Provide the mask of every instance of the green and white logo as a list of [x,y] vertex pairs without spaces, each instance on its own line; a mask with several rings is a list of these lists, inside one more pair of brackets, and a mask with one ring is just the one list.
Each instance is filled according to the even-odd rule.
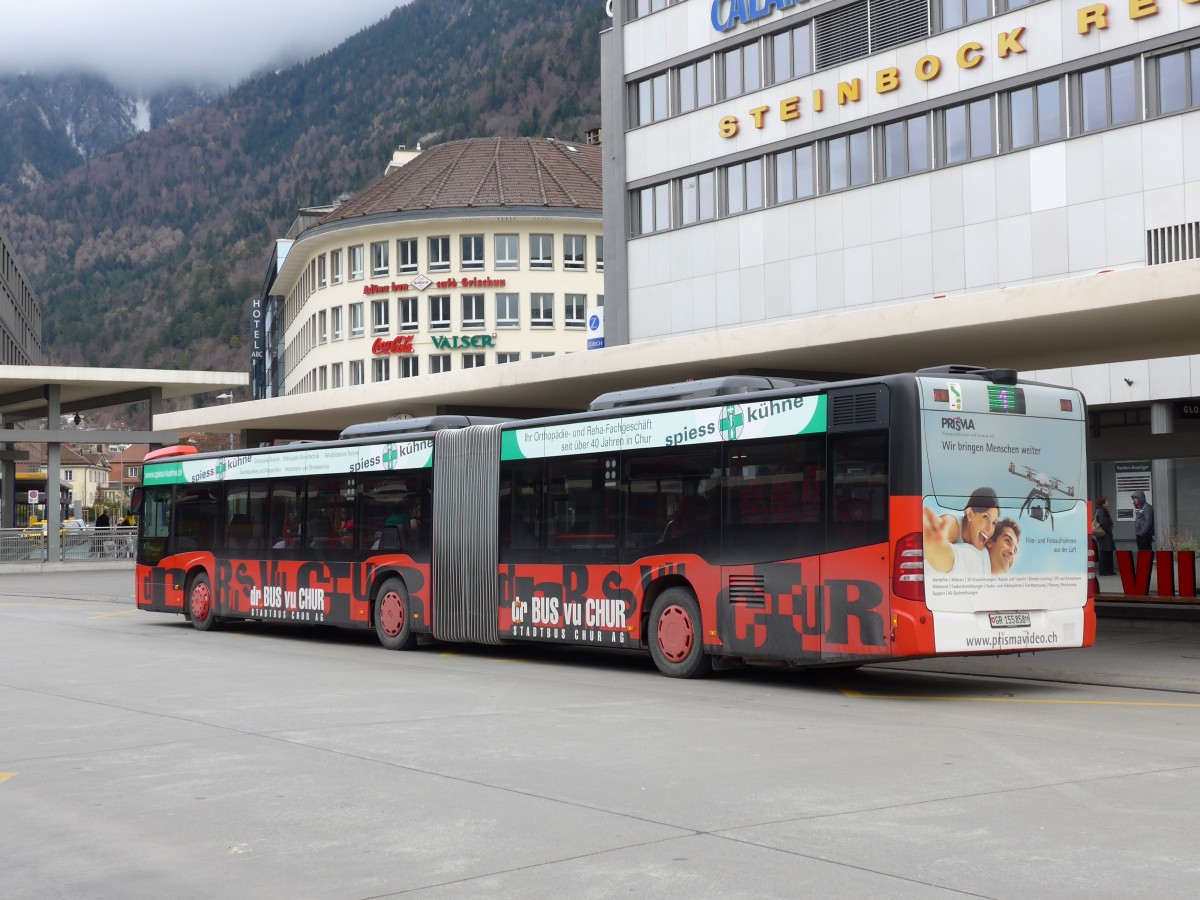
[[728,441],[738,439],[742,432],[745,421],[741,407],[737,405],[727,405],[722,410],[718,423],[722,439]]

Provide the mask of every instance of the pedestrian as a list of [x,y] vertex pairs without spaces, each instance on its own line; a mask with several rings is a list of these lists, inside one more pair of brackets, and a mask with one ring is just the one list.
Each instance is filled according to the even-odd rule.
[[1155,531],[1154,514],[1152,505],[1146,501],[1145,491],[1138,490],[1133,492],[1131,496],[1135,510],[1135,535],[1138,551],[1144,551],[1152,550]]
[[1092,532],[1097,544],[1098,558],[1098,575],[1103,576],[1112,576],[1116,574],[1114,564],[1115,540],[1113,534],[1113,521],[1107,506],[1107,497],[1099,497],[1096,503]]
[[101,514],[96,518],[95,526],[97,529],[110,527],[110,520],[107,509],[103,508]]

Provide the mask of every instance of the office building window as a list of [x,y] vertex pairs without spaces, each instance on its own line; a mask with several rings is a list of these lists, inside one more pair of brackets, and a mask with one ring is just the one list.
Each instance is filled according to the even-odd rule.
[[449,354],[436,354],[430,356],[430,370],[431,374],[437,374],[451,371],[451,358]]
[[327,314],[325,310],[318,313],[318,342],[322,344],[328,342],[327,319]]
[[343,376],[343,363],[339,362],[331,365],[331,387],[335,389],[343,387],[344,383]]
[[429,297],[430,318],[430,330],[448,330],[451,326],[450,295],[436,295]]
[[429,237],[429,265],[430,271],[448,271],[450,267],[450,241],[448,236]]
[[724,98],[732,98],[761,89],[761,57],[758,41],[723,52],[721,56],[724,73]]
[[942,153],[946,164],[955,164],[992,155],[995,151],[993,132],[993,100],[990,96],[968,103],[952,107],[942,112],[943,132]]
[[635,234],[648,234],[666,230],[671,227],[670,208],[670,185],[665,183],[634,191],[636,220]]
[[484,240],[483,235],[461,235],[460,239],[461,255],[461,270],[478,270],[483,269],[485,264],[484,253]]
[[326,366],[321,366],[318,370],[318,389],[323,391],[328,389],[328,371]]
[[349,248],[350,258],[350,280],[361,280],[364,276],[364,249],[363,245],[358,245]]
[[678,70],[679,90],[679,112],[684,113],[712,105],[713,99],[712,62],[710,58],[706,58],[682,67]]
[[553,327],[554,322],[553,311],[553,293],[532,293],[531,298],[531,326],[539,328]]
[[505,364],[518,362],[520,358],[520,352],[497,352],[496,357],[496,364]]
[[680,180],[680,188],[682,224],[687,225],[716,218],[716,203],[715,172],[709,171],[685,177]]
[[389,312],[390,302],[387,298],[371,301],[372,311],[372,332],[375,334],[382,334],[387,333],[390,329]]
[[582,235],[564,235],[563,239],[564,251],[564,270],[586,271],[586,237]]
[[462,303],[462,328],[467,329],[479,329],[485,326],[484,294],[464,294],[461,299]]
[[808,145],[778,154],[774,157],[775,165],[775,177],[776,203],[782,203],[812,197],[815,193],[815,157],[813,145]]
[[343,339],[343,310],[341,306],[337,306],[330,309],[331,317],[331,324],[332,340],[336,341]]
[[372,360],[373,382],[383,382],[389,380],[390,364],[390,357],[378,357]]
[[406,378],[417,377],[419,374],[419,358],[413,355],[404,355],[399,358],[399,378]]
[[327,258],[325,254],[322,254],[317,257],[317,285],[318,289],[326,287],[327,283]]
[[1200,47],[1193,47],[1177,52],[1163,55],[1154,60],[1157,76],[1155,89],[1152,93],[1155,101],[1155,112],[1160,116],[1200,106]]
[[372,272],[373,276],[386,275],[389,273],[389,243],[385,241],[383,242],[376,242],[371,244],[372,266]]
[[462,368],[466,369],[482,367],[485,365],[485,353],[464,353],[461,358],[462,362]]
[[364,314],[363,303],[360,301],[349,305],[350,315],[350,337],[361,337],[364,333]]
[[742,163],[729,166],[724,171],[725,196],[726,200],[725,211],[729,216],[749,210],[761,209],[764,204],[763,168],[761,159],[753,159]]
[[540,359],[545,358],[552,357],[556,354],[552,351],[535,351],[531,353],[531,359]]
[[586,327],[586,294],[566,294],[564,301],[564,319],[565,327],[572,329],[580,329]]
[[520,264],[519,249],[519,237],[514,234],[497,234],[495,238],[495,269],[518,269]]
[[666,72],[636,83],[635,88],[635,119],[633,124],[637,126],[647,125],[667,118],[669,114],[668,103],[668,76]]
[[343,251],[339,249],[330,252],[331,283],[335,285],[343,282]]
[[553,235],[545,234],[531,234],[530,239],[530,268],[537,270],[552,270],[554,266],[553,246],[554,242]]
[[827,168],[826,186],[829,191],[835,191],[870,183],[872,175],[871,162],[870,130],[863,130],[825,141],[825,160]]
[[1089,132],[1133,122],[1139,118],[1139,93],[1136,60],[1128,60],[1083,73],[1079,76],[1082,132]]
[[956,29],[966,24],[986,18],[991,14],[989,8],[991,0],[937,0],[935,8],[939,11],[939,23],[942,31]]
[[519,295],[515,293],[496,293],[496,327],[501,328],[510,328],[519,327]]
[[397,239],[398,273],[409,274],[419,272],[418,242],[416,238]]
[[603,236],[597,236],[595,240],[596,252],[596,269],[599,273],[604,271],[604,240]]
[[913,173],[926,171],[931,167],[930,148],[930,121],[927,113],[896,122],[889,123],[878,130],[882,141],[883,178],[894,178]]
[[1057,80],[1009,92],[1007,96],[1008,123],[1007,149],[1017,150],[1037,144],[1057,140],[1065,136],[1064,108],[1062,99],[1063,81]]
[[811,74],[813,70],[812,61],[812,38],[811,25],[807,23],[798,27],[775,35],[772,39],[772,66],[773,82],[779,84]]
[[414,331],[418,329],[419,325],[419,298],[415,296],[399,297],[400,327],[400,331]]
[[353,360],[349,362],[350,386],[360,385],[364,383],[364,378],[365,368],[363,360]]

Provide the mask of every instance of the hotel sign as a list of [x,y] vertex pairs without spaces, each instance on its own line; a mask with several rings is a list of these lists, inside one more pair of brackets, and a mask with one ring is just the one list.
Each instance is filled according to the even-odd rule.
[[767,17],[774,11],[785,10],[798,6],[807,4],[809,0],[713,0],[711,10],[711,19],[714,29],[720,32],[727,32],[740,25],[751,23]]

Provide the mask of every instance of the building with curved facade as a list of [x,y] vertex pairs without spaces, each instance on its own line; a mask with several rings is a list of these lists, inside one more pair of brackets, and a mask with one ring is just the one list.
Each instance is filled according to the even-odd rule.
[[383,178],[360,194],[328,210],[281,245],[260,308],[264,326],[263,396],[301,393],[430,376],[460,369],[511,363],[586,349],[588,314],[603,306],[603,248],[600,148],[548,139],[493,138],[456,141],[413,153],[398,151]]

